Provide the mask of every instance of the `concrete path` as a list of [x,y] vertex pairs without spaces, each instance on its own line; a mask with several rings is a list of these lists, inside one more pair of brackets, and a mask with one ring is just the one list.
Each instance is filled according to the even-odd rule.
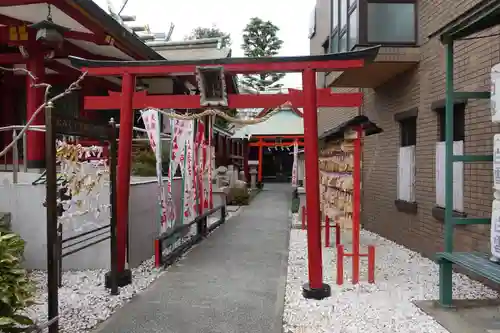
[[287,268],[289,233],[288,211],[290,192],[290,185],[266,185],[265,189],[237,216],[231,219],[191,251],[185,259],[171,267],[143,293],[119,310],[95,332],[101,333],[282,333],[282,317]]

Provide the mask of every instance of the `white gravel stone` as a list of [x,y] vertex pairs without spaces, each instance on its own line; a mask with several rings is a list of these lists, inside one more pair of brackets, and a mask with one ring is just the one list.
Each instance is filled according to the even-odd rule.
[[[336,254],[334,248],[323,248],[323,273],[325,280],[332,288],[332,297],[321,301],[307,300],[302,297],[302,284],[307,281],[307,244],[305,231],[292,229],[291,234],[288,273],[285,300],[284,333],[402,333],[448,333],[445,329],[415,306],[412,302],[416,300],[429,300],[438,299],[438,266],[431,260],[368,231],[361,231],[361,244],[365,245],[376,245],[376,267],[375,284],[367,284],[367,267],[365,258],[361,258],[361,283],[354,286],[351,282],[351,262],[349,258],[344,261],[344,286],[336,286]],[[471,298],[497,298],[498,294],[485,286],[461,274],[453,274],[454,298],[460,299]],[[362,253],[367,249],[362,246]],[[349,250],[349,243],[345,250]]]
[[[60,333],[88,332],[105,320],[115,311],[129,301],[136,295],[145,289],[155,280],[165,272],[166,270],[154,268],[154,257],[143,262],[139,267],[132,269],[132,284],[119,289],[121,294],[114,296],[110,295],[109,289],[104,288],[104,278],[106,270],[67,271],[63,273],[63,283],[59,290]],[[30,274],[36,285],[36,304],[25,310],[26,314],[36,322],[43,323],[47,321],[47,293],[46,289],[47,281],[46,271],[32,271]],[[182,239],[177,241],[174,248],[178,246],[189,237],[192,231]],[[215,217],[208,220],[210,225],[219,219]],[[238,214],[230,213],[226,216],[227,220]],[[167,254],[173,247],[167,247],[162,254]],[[180,260],[186,256],[189,251],[187,251]]]

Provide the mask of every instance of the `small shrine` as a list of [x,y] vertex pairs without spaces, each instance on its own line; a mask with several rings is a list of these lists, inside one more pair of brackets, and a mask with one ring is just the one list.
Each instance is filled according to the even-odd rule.
[[292,106],[290,102],[279,106],[279,110],[275,113],[276,108],[270,109],[263,109],[256,118],[269,116],[271,112],[274,112],[267,120],[260,123],[245,126],[237,130],[231,138],[247,141],[248,147],[248,152],[245,158],[249,160],[249,165],[253,167],[257,167],[257,179],[259,183],[264,182],[290,182],[292,177],[293,155],[289,153],[292,152],[295,142],[299,147],[303,147],[304,141],[304,134],[303,115],[302,111]]

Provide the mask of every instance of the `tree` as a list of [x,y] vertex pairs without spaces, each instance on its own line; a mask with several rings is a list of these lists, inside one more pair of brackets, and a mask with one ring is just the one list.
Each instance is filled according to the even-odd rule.
[[222,37],[221,47],[229,47],[232,43],[230,34],[228,34],[220,30],[216,25],[211,25],[213,26],[209,28],[203,27],[198,27],[192,30],[192,31],[189,35],[185,37],[185,40],[194,40],[207,38],[211,38]]
[[[277,35],[280,29],[270,21],[264,21],[257,17],[252,18],[243,31],[243,41],[242,48],[246,57],[265,57],[276,56],[283,45],[283,41]],[[286,75],[283,73],[258,73],[260,74],[246,75],[243,76],[243,83],[248,86],[261,91],[265,90],[270,87],[279,87],[282,85],[276,83]]]

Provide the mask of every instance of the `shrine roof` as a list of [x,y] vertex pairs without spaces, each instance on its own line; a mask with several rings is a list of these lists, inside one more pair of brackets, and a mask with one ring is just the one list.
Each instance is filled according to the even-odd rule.
[[379,127],[366,116],[360,115],[362,116],[356,116],[341,124],[325,132],[319,136],[319,139],[330,140],[342,138],[346,131],[355,127],[361,126],[364,131],[364,136],[368,136],[381,133],[383,129]]
[[85,67],[88,68],[114,67],[137,67],[160,66],[191,65],[219,65],[265,63],[285,62],[310,62],[331,61],[354,60],[361,59],[367,61],[373,61],[377,55],[380,47],[376,46],[359,50],[347,52],[321,55],[299,56],[269,57],[243,57],[211,59],[183,60],[146,60],[122,61],[92,60],[71,56],[70,59],[73,66],[79,68]]
[[236,139],[249,139],[253,136],[268,135],[273,135],[277,136],[284,135],[304,135],[303,119],[290,108],[285,108],[275,114],[265,121],[263,122],[244,126],[236,131],[232,137]]

